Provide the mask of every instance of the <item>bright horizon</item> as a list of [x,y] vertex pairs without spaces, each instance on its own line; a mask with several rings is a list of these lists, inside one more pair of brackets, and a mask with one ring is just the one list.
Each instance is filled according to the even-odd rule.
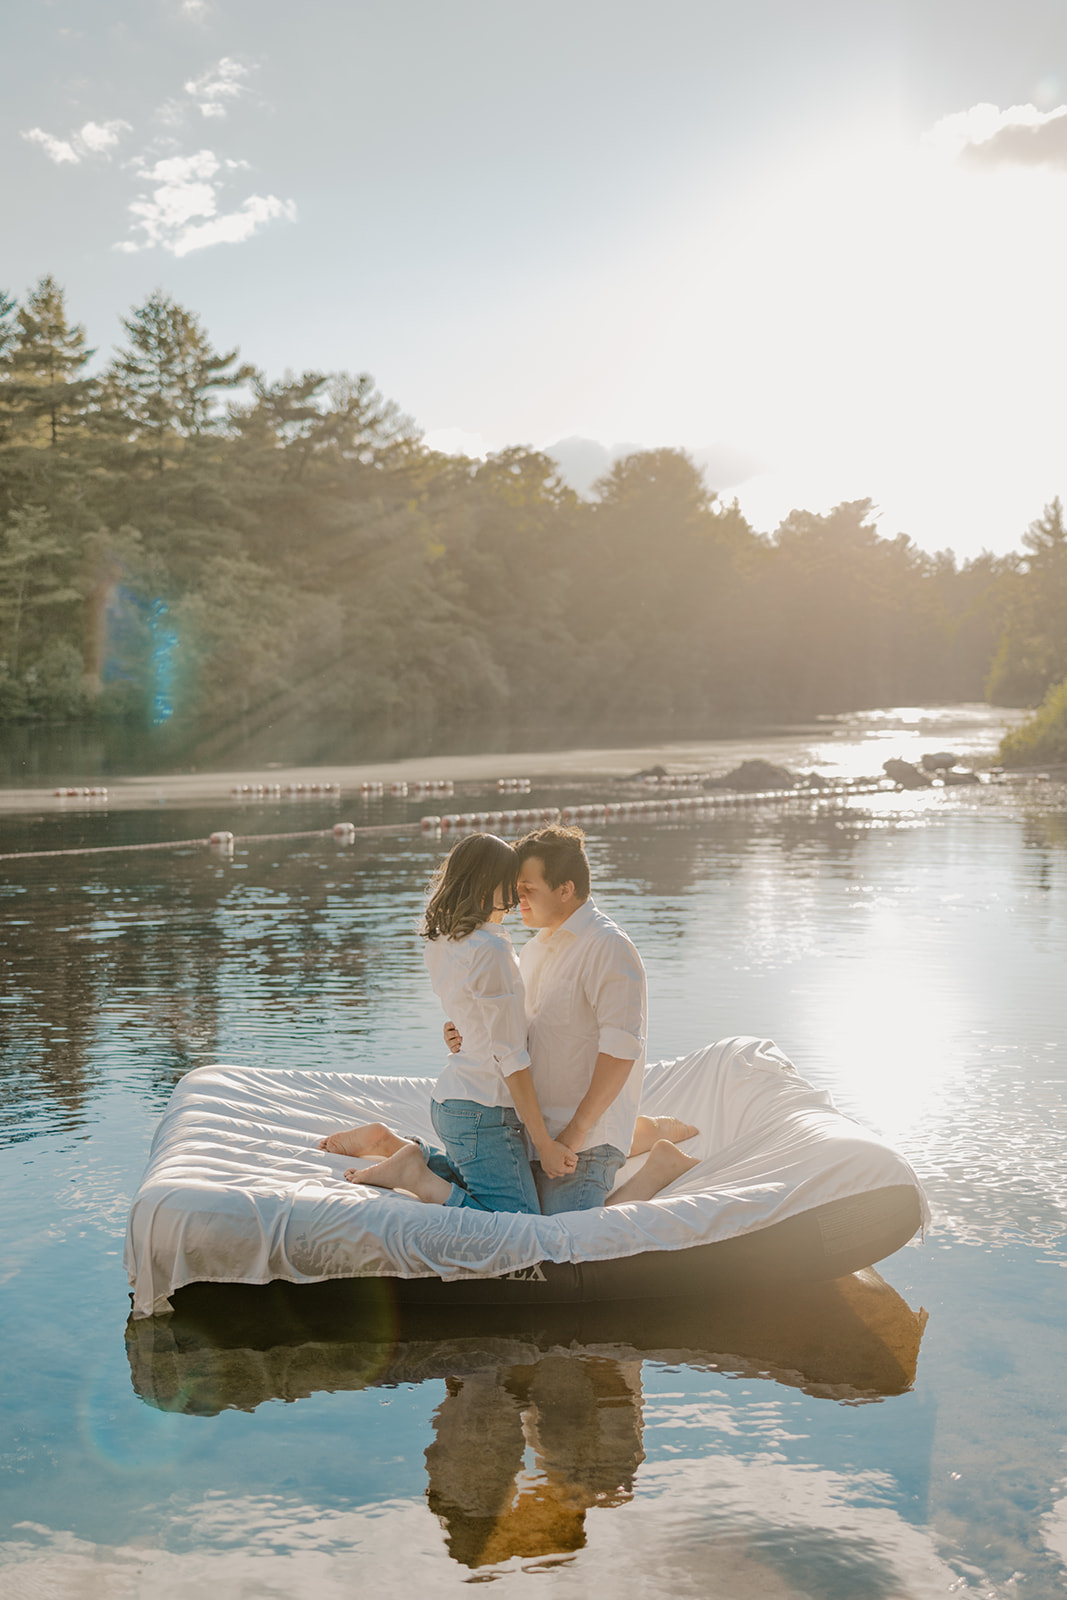
[[157,286],[200,315],[217,349],[235,345],[272,378],[311,367],[368,371],[438,448],[482,452],[573,441],[567,463],[580,480],[617,446],[688,448],[717,490],[767,533],[794,507],[823,512],[843,500],[873,499],[883,535],[907,534],[924,549],[1012,551],[1049,499],[1067,495],[1063,266],[1067,229],[1067,11],[1044,0],[849,5],[823,0],[799,15],[783,0],[757,0],[747,10],[675,0],[652,15],[640,4],[588,0],[578,11],[549,0],[534,14],[477,0],[380,7],[323,0],[295,25],[277,0],[101,0],[91,34],[73,0],[24,12],[4,70],[5,288],[21,297],[41,273],[53,272],[102,357],[121,336],[119,318]]

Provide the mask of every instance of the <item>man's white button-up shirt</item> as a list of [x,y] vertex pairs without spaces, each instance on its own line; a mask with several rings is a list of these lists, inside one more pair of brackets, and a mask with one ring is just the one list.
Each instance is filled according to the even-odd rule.
[[556,931],[541,930],[521,948],[520,965],[525,988],[531,1073],[548,1132],[555,1138],[567,1125],[590,1084],[599,1053],[635,1063],[617,1099],[589,1131],[584,1148],[608,1143],[626,1154],[630,1147],[641,1095],[646,1042],[646,978],[641,958],[628,936],[590,900],[586,900]]

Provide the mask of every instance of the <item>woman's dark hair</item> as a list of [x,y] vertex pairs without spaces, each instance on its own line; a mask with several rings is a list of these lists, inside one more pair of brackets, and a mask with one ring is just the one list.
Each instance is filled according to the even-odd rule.
[[494,909],[495,890],[502,888],[504,908],[511,911],[518,903],[516,884],[518,860],[512,845],[492,834],[478,833],[467,836],[456,844],[434,874],[428,887],[429,897],[422,930],[430,941],[442,936],[454,939],[463,938],[486,922]]

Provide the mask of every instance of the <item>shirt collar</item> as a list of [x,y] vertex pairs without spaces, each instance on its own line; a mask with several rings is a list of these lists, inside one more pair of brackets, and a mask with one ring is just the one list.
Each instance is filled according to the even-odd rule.
[[506,927],[501,924],[496,924],[488,921],[480,925],[482,930],[510,945],[511,941],[510,934]]
[[563,935],[579,936],[590,926],[598,910],[591,897],[585,901],[556,929],[551,932],[545,929],[539,930],[538,936],[545,944]]

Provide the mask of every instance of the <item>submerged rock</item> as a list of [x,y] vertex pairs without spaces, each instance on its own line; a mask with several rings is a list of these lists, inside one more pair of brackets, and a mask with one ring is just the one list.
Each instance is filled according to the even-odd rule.
[[925,771],[933,773],[956,767],[959,758],[955,753],[943,751],[925,754],[921,757],[921,766]]
[[946,769],[939,769],[938,775],[946,785],[956,785],[977,784],[981,781],[977,772],[969,769],[951,767]]
[[753,792],[795,788],[800,780],[797,775],[784,768],[758,758],[744,761],[741,765],[725,776],[705,780],[703,787],[707,789],[729,789],[747,792]]
[[667,769],[659,763],[648,768],[643,769],[632,775],[630,779],[626,780],[631,782],[638,781],[649,778],[664,778],[668,776]]

